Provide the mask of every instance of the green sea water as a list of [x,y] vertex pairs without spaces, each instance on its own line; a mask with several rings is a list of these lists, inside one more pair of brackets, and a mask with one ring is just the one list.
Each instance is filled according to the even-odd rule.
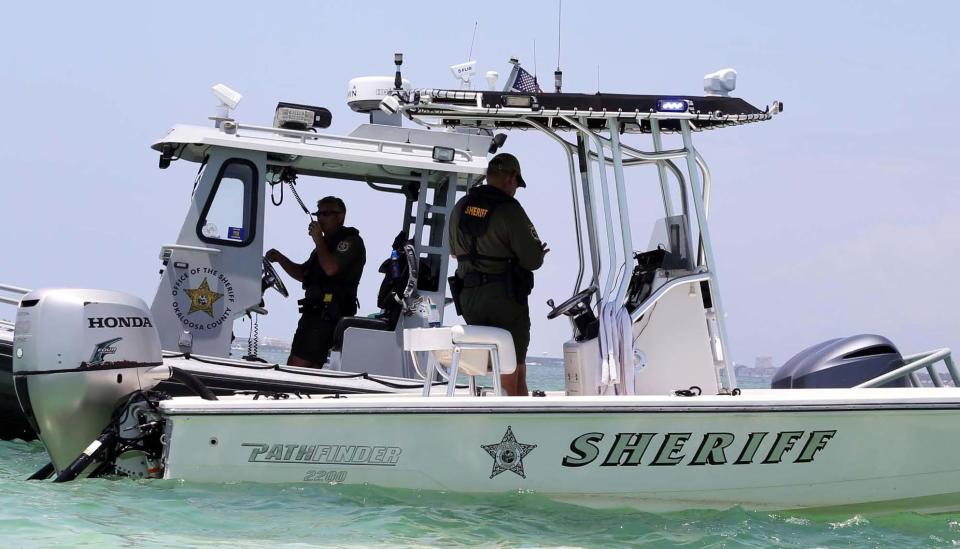
[[554,502],[530,492],[484,496],[361,487],[304,485],[210,484],[119,479],[97,479],[58,484],[22,480],[45,462],[44,450],[39,442],[0,442],[0,547],[224,546],[239,547],[382,546],[581,547],[663,546],[704,547],[943,547],[960,544],[960,515],[927,516],[907,513],[867,518],[856,514],[825,516],[795,512],[753,512],[737,508],[721,511],[692,510],[667,514],[650,514],[628,509],[599,510]]
[[[199,547],[406,547],[429,546],[520,547],[615,547],[638,546],[665,547],[943,547],[960,545],[960,514],[942,515],[897,514],[874,516],[852,513],[828,515],[806,512],[759,512],[736,508],[720,511],[691,510],[665,514],[645,513],[630,509],[593,509],[549,500],[534,493],[475,495],[388,489],[366,486],[299,484],[280,485],[191,483],[176,481],[137,481],[126,479],[93,479],[61,484],[23,480],[47,461],[40,442],[0,441],[0,547],[168,546]],[[562,366],[530,364],[531,388],[562,388]]]

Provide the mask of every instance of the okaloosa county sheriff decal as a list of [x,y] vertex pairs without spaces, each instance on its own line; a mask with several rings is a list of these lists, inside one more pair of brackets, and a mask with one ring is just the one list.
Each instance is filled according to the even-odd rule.
[[[234,288],[228,278],[217,270],[205,267],[197,267],[181,273],[174,282],[171,293],[173,311],[184,326],[196,330],[214,330],[230,318],[235,298]],[[218,291],[213,290],[210,285],[211,279]],[[197,285],[191,288],[191,279]],[[202,280],[197,284],[195,280],[199,280],[202,275]]]
[[538,445],[520,443],[516,439],[511,426],[508,426],[506,432],[499,443],[490,444],[481,446],[493,459],[493,467],[490,475],[491,479],[503,472],[508,470],[526,479],[522,459],[535,449]]

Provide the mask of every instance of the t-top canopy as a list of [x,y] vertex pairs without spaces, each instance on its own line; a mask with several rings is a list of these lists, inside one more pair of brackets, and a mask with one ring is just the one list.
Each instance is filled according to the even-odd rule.
[[779,101],[762,111],[740,98],[710,96],[662,95],[551,93],[532,94],[511,92],[427,89],[413,91],[410,104],[404,109],[413,119],[422,116],[439,117],[446,126],[476,126],[498,128],[531,128],[529,120],[556,129],[573,129],[562,117],[585,118],[589,128],[604,128],[608,119],[617,119],[624,123],[624,131],[650,133],[650,118],[659,120],[660,130],[666,132],[680,132],[680,120],[689,120],[694,131],[724,127],[768,120],[783,109]]

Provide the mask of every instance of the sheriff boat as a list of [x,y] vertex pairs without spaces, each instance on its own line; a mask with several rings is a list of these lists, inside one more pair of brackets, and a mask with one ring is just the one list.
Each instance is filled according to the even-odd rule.
[[[165,248],[163,278],[151,308],[135,297],[99,290],[36,290],[20,297],[11,351],[19,400],[52,458],[34,477],[61,480],[109,473],[210,482],[234,481],[369,484],[389,487],[483,493],[522,490],[589,505],[630,505],[649,510],[740,505],[753,509],[843,507],[940,511],[960,509],[960,466],[953,450],[960,433],[960,390],[945,386],[933,364],[944,361],[955,387],[960,380],[947,349],[904,357],[889,340],[872,334],[832,340],[806,350],[782,367],[772,389],[740,391],[734,380],[708,213],[713,179],[693,140],[696,133],[770,121],[783,110],[779,101],[761,109],[732,96],[734,73],[709,75],[704,96],[411,89],[399,76],[352,81],[348,101],[371,119],[346,137],[315,132],[330,113],[309,106],[281,104],[271,127],[244,124],[223,113],[214,127],[176,126],[154,145],[162,165],[181,160],[203,166],[178,242]],[[400,310],[393,318],[345,320],[341,346],[331,359],[333,369],[418,379],[418,389],[400,394],[338,394],[336,398],[215,396],[161,349],[217,356],[227,352],[231,319],[260,307],[261,283],[279,284],[262,260],[265,199],[272,185],[291,185],[296,178],[341,178],[406,197],[399,217],[409,270],[419,274],[394,293]],[[439,304],[442,323],[450,267],[446,225],[456,198],[482,179],[488,157],[504,145],[504,130],[535,130],[557,145],[558,159],[568,167],[572,233],[581,254],[570,267],[572,295],[547,313],[571,338],[563,345],[566,391],[511,398],[498,396],[497,376],[516,362],[510,336],[494,328],[429,324],[422,303]],[[652,166],[662,195],[663,216],[652,221],[632,217],[626,189],[643,175],[634,166]],[[185,291],[199,288],[221,297],[205,302],[213,314],[191,318]],[[168,398],[153,389],[157,383],[177,376],[200,396]],[[639,222],[651,227],[651,242],[638,250],[630,229]],[[938,387],[918,387],[916,371],[928,370]],[[474,380],[492,373],[493,389]],[[665,147],[664,134],[673,134],[676,147]]]

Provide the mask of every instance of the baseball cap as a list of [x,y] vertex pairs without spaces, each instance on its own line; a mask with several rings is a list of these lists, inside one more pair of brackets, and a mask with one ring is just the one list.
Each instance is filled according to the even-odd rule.
[[525,182],[521,175],[521,171],[519,162],[517,158],[511,154],[507,153],[500,153],[493,157],[488,164],[488,170],[491,170],[503,172],[512,172],[516,174],[519,187],[526,187]]

